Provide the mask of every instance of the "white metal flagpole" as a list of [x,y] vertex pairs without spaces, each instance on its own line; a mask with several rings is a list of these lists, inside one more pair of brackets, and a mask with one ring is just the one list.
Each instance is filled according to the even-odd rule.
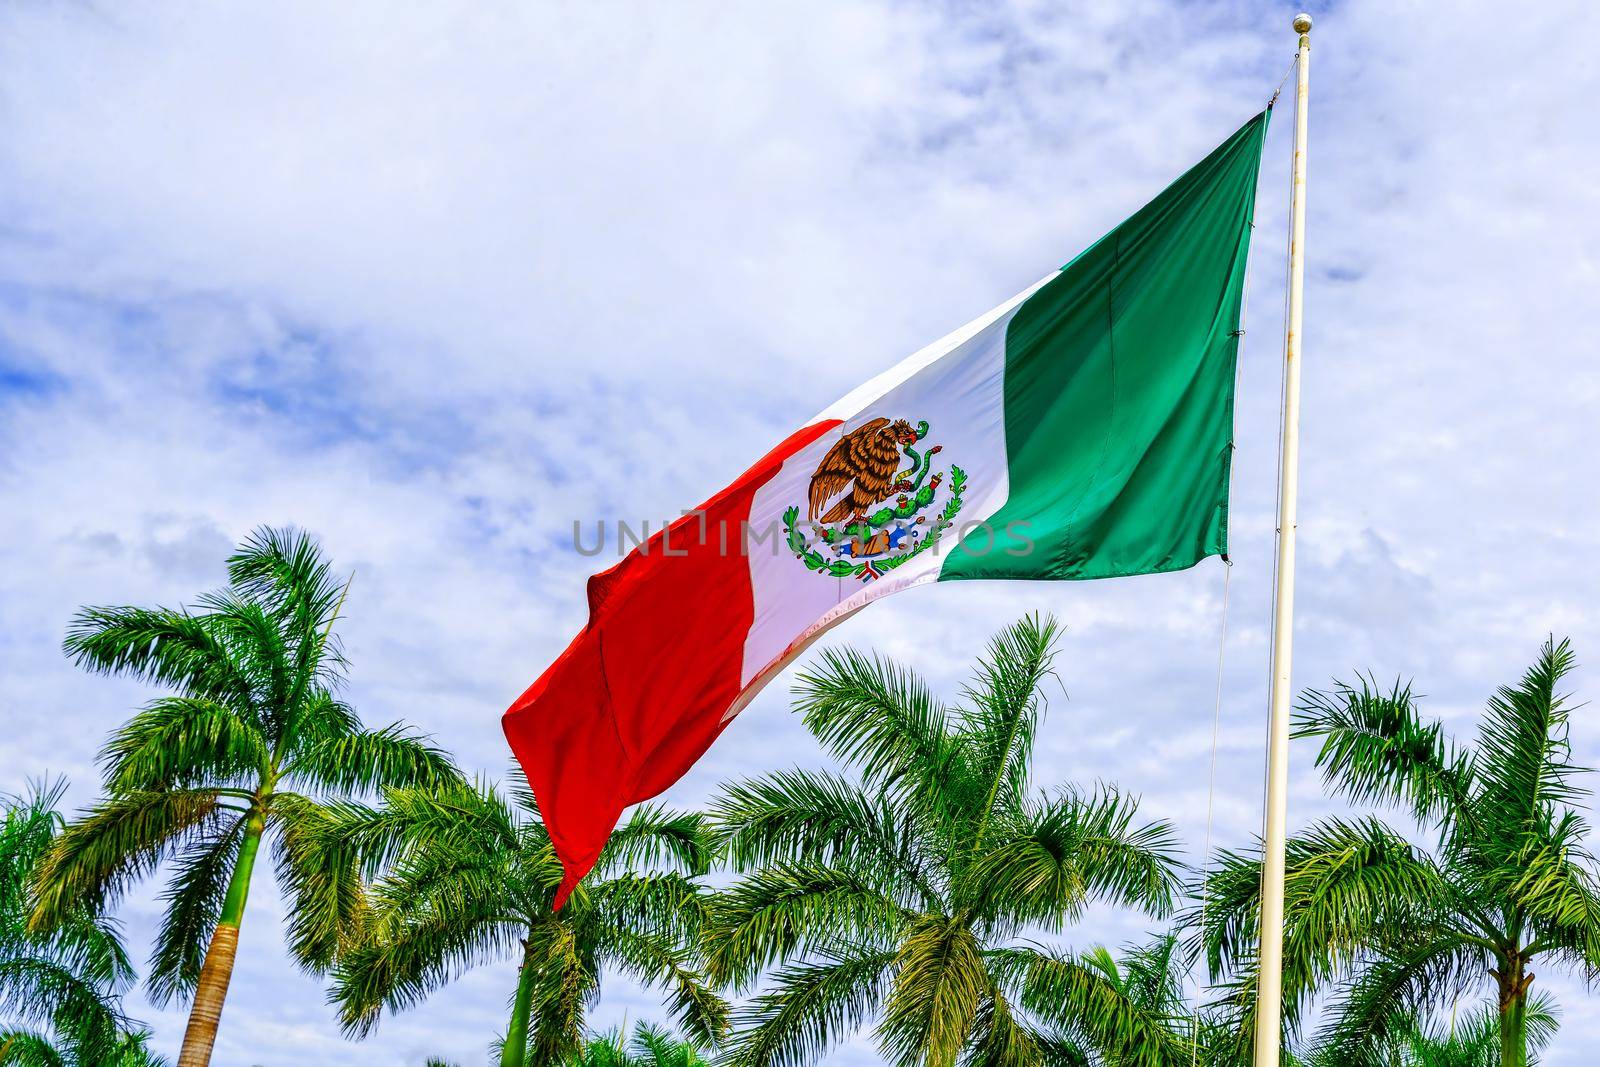
[[1311,16],[1301,13],[1292,22],[1298,37],[1294,142],[1283,414],[1270,698],[1270,718],[1260,917],[1258,998],[1255,1043],[1255,1067],[1279,1067],[1281,1036],[1284,888],[1294,588],[1304,256],[1308,86]]

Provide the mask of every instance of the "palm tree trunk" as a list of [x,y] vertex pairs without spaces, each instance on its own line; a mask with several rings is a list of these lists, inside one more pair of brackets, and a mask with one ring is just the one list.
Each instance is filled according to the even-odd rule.
[[245,834],[218,921],[210,941],[201,970],[178,1062],[178,1067],[208,1067],[234,965],[240,926],[248,893],[250,879],[264,828],[264,814],[253,810],[247,819]]
[[1502,972],[1496,971],[1500,991],[1499,1004],[1499,1026],[1502,1067],[1527,1067],[1526,1005],[1528,988],[1535,975],[1524,973],[1526,961],[1517,957]]
[[534,969],[531,950],[525,941],[525,954],[518,973],[518,982],[506,1038],[502,1048],[500,1067],[523,1067],[527,1053],[531,1008],[534,990]]

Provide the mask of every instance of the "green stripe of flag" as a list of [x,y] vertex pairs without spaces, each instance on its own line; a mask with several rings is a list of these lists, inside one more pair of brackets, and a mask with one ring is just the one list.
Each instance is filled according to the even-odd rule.
[[1260,157],[1270,112],[1262,112],[1151,202],[1079,256],[1019,307],[1007,326],[1004,393],[1009,497],[987,521],[997,540],[990,550],[974,532],[973,551],[952,551],[941,570],[940,579],[1088,579],[1183,569],[1227,549],[1228,491],[1239,322]]

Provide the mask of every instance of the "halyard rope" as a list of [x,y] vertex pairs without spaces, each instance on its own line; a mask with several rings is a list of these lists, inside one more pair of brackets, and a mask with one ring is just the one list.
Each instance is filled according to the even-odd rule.
[[[1205,875],[1205,866],[1209,863],[1213,834],[1216,784],[1231,585],[1232,560],[1224,556],[1224,577],[1220,612],[1214,707],[1204,841],[1201,857],[1201,904],[1200,927],[1203,947],[1209,904],[1209,882]],[[1236,363],[1234,410],[1238,411],[1241,388],[1247,300],[1255,270],[1255,258],[1252,254],[1247,261],[1245,284],[1241,296]],[[1196,1067],[1198,1059],[1201,977],[1190,972],[1195,981],[1196,1001],[1192,1018],[1191,1067]],[[1289,76],[1294,73],[1298,60],[1298,51],[1268,102],[1269,110],[1275,105]],[[1278,457],[1278,483],[1281,488],[1282,437],[1283,429],[1280,418]],[[1280,359],[1282,378],[1280,385],[1280,407],[1287,385],[1285,360]],[[1236,442],[1230,449],[1230,485],[1232,480],[1233,455],[1237,450]],[[1288,288],[1286,281],[1283,314],[1287,322]],[[1264,764],[1261,804],[1265,812],[1265,768]],[[1274,560],[1274,585],[1276,580],[1277,539],[1275,537]],[[1256,226],[1253,216],[1249,224],[1253,232]],[[1292,230],[1288,230],[1287,240],[1292,240]],[[1293,167],[1290,172],[1292,197]]]
[[[1209,899],[1209,886],[1204,874],[1204,866],[1209,860],[1213,830],[1214,803],[1223,694],[1223,683],[1231,583],[1232,561],[1225,559],[1216,671],[1215,702],[1212,733],[1205,833],[1201,859],[1202,867],[1202,902],[1200,927],[1203,939]],[[1200,979],[1195,977],[1196,1001],[1194,1006],[1191,1051],[1191,1067],[1197,1065],[1200,1022],[1199,994],[1202,988]],[[1241,302],[1241,321],[1243,317],[1243,302]]]

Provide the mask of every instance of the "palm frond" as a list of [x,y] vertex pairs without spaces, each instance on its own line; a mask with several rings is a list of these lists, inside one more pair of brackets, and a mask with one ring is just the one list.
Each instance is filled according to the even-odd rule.
[[67,1053],[60,1048],[45,1034],[16,1027],[0,1027],[0,1067],[71,1067]]
[[523,967],[534,967],[534,996],[528,1036],[528,1060],[534,1063],[552,1063],[579,1046],[586,1010],[598,996],[599,967],[588,946],[580,941],[571,925],[557,921],[540,924],[530,932],[528,953]]
[[1021,1004],[1041,1018],[1055,1022],[1107,1063],[1160,1065],[1186,1063],[1190,1050],[1182,1035],[1184,1026],[1159,1006],[1148,1006],[1133,998],[1123,984],[1111,979],[1103,969],[1072,955],[1040,946],[989,952],[989,965],[1005,976],[1006,983],[1021,985]]
[[1553,638],[1546,641],[1537,659],[1516,687],[1501,687],[1489,701],[1479,729],[1477,747],[1483,812],[1507,829],[1531,826],[1550,806],[1571,805],[1588,793],[1575,780],[1585,769],[1573,762],[1569,734],[1569,708],[1558,688],[1576,663],[1569,641],[1555,642]]
[[662,1027],[643,1022],[637,1025],[628,1045],[628,1051],[643,1062],[640,1067],[710,1067],[700,1055],[700,1050],[694,1042],[682,1040]]
[[256,710],[261,713],[260,728],[275,739],[282,734],[282,716],[295,702],[291,662],[294,651],[278,617],[232,588],[201,594],[192,607],[201,622],[225,650],[238,671],[250,684]]
[[[342,683],[347,665],[338,636],[332,629],[349,588],[349,580],[337,582],[316,540],[303,531],[290,528],[276,529],[259,527],[229,560],[230,583],[235,591],[270,615],[282,637],[284,674],[287,680],[286,697],[276,710],[291,716],[301,709],[303,696],[315,690],[336,688]],[[286,716],[284,728],[292,727]]]
[[878,1029],[880,1048],[896,1063],[908,1065],[925,1063],[932,1067],[952,1067],[967,1043],[983,1003],[993,992],[980,944],[966,922],[939,916],[923,916],[911,923],[896,952],[894,980]]
[[820,962],[786,966],[774,975],[770,986],[735,1014],[734,1033],[722,1061],[732,1067],[799,1067],[822,1061],[830,1048],[866,1023],[887,992],[894,954],[866,950],[852,953],[824,953]]
[[205,697],[163,697],[150,703],[114,733],[100,755],[106,789],[113,794],[205,787],[234,786],[253,790],[267,771],[271,756],[265,739],[254,724],[241,718],[233,709]]
[[296,751],[284,774],[285,780],[300,788],[327,792],[343,796],[369,793],[385,788],[426,790],[466,784],[449,754],[398,723],[376,730],[358,730],[312,742]]
[[162,896],[167,908],[154,942],[146,992],[153,1004],[163,1006],[175,997],[187,997],[194,989],[240,853],[246,818],[242,814],[210,826],[188,844],[175,859],[176,870]]
[[327,821],[319,829],[319,847],[347,849],[355,857],[366,877],[375,878],[401,858],[419,849],[450,850],[466,853],[516,852],[520,843],[516,816],[494,789],[484,783],[448,785],[432,789],[384,789],[381,807],[349,802],[324,803]]
[[1340,987],[1329,1007],[1331,1020],[1317,1037],[1317,1048],[1330,1062],[1357,1067],[1387,1067],[1396,1042],[1409,1036],[1406,1030],[1434,1010],[1464,996],[1483,975],[1484,965],[1481,954],[1447,933],[1430,940],[1423,940],[1378,958]]
[[1600,882],[1596,879],[1594,859],[1581,844],[1588,829],[1576,812],[1566,812],[1536,833],[1522,835],[1523,847],[1506,862],[1483,874],[1483,886],[1522,914],[1532,928],[1535,940],[1529,949],[1556,953],[1591,978],[1600,975]]
[[705,819],[697,813],[672,812],[658,805],[644,804],[633,809],[626,822],[612,832],[594,868],[595,876],[602,878],[616,871],[674,870],[693,875],[702,875],[710,869],[713,852]]
[[1148,1008],[1176,1014],[1186,1011],[1183,985],[1190,961],[1186,958],[1178,932],[1174,930],[1152,936],[1146,942],[1124,946],[1120,959],[1111,959],[1112,966],[1107,974],[1132,1000]]
[[1080,913],[1087,900],[1099,900],[1147,910],[1159,917],[1169,914],[1182,888],[1182,868],[1175,831],[1167,822],[1137,823],[1137,800],[1106,786],[1088,795],[1066,788],[1046,802],[1030,804],[1011,822],[994,829],[963,882],[982,913],[1057,928]]
[[972,1036],[960,1059],[961,1067],[1091,1067],[1091,1056],[1083,1046],[1069,1037],[1032,1024],[1016,1010],[1002,990],[994,988],[982,1003],[971,1028]]
[[368,906],[366,887],[361,877],[358,851],[342,833],[335,813],[298,793],[277,793],[273,798],[269,824],[277,830],[274,840],[274,864],[282,896],[290,902],[288,940],[293,955],[300,964],[316,974],[327,970],[343,950],[353,946],[362,934]]
[[[1286,847],[1285,902],[1285,969],[1296,960],[1322,974],[1335,974],[1343,962],[1369,946],[1404,937],[1451,897],[1451,887],[1431,858],[1374,818],[1355,821],[1327,820],[1290,839]],[[1252,957],[1259,911],[1260,862],[1258,853],[1247,856],[1224,850],[1212,867],[1201,936],[1213,978],[1235,971],[1228,961]]]
[[57,1043],[71,1050],[75,1058],[88,1056],[90,1063],[113,1048],[126,1021],[119,1004],[104,988],[58,961],[41,955],[23,954],[0,959],[0,1007],[11,1020],[27,1025],[47,1025],[58,1036]]
[[213,791],[197,789],[130,793],[99,802],[83,818],[67,826],[41,861],[34,878],[38,901],[29,926],[37,930],[51,928],[76,908],[109,909],[138,878],[154,869],[160,860],[206,831],[209,824],[227,811]]
[[782,860],[847,868],[867,878],[887,872],[897,883],[916,889],[924,906],[932,906],[939,894],[931,878],[935,858],[923,855],[913,827],[884,795],[873,796],[839,775],[795,770],[729,784],[712,804],[711,815],[726,862],[736,871],[746,871]]
[[365,728],[353,708],[327,688],[313,686],[301,692],[293,717],[293,734],[286,748],[296,753],[322,742],[362,732]]
[[796,709],[827,752],[858,769],[863,781],[905,801],[925,801],[938,793],[937,785],[955,751],[947,734],[947,716],[924,681],[913,672],[884,659],[850,650],[825,650],[819,665],[799,673],[793,692]]
[[124,607],[84,607],[72,619],[62,650],[79,667],[101,674],[127,674],[146,682],[170,685],[186,695],[206,698],[239,710],[252,706],[253,693],[249,678],[242,673],[225,646],[202,619],[179,609]]
[[[1554,998],[1546,991],[1531,994],[1525,1007],[1524,1021],[1527,1033],[1530,1051],[1539,1052],[1548,1047],[1555,1037],[1560,1025],[1560,1009]],[[1480,1010],[1483,1015],[1489,1015],[1493,1010],[1492,1005]]]
[[1440,722],[1423,722],[1417,711],[1411,687],[1397,681],[1387,692],[1381,691],[1370,677],[1359,677],[1356,687],[1336,681],[1331,691],[1312,690],[1304,693],[1296,706],[1293,737],[1321,737],[1317,763],[1327,783],[1356,803],[1402,804],[1418,819],[1439,818],[1447,822],[1471,818],[1475,771],[1471,754],[1460,751],[1444,734]]
[[627,874],[586,886],[586,898],[578,904],[587,911],[603,917],[605,923],[645,933],[664,944],[687,950],[697,944],[703,930],[710,919],[711,896],[692,880],[676,872]]
[[560,1067],[641,1067],[639,1061],[633,1056],[621,1029],[617,1028],[606,1032],[588,1036],[580,1047],[564,1054],[560,1061]]
[[328,630],[345,591],[345,583],[335,576],[316,539],[306,532],[291,527],[281,528],[261,527],[256,529],[227,561],[230,584],[246,596],[272,611],[295,619],[297,631],[308,634]]
[[512,957],[520,948],[523,927],[486,906],[475,914],[427,909],[387,928],[382,939],[361,942],[343,955],[334,969],[328,1000],[337,1007],[341,1027],[348,1035],[365,1036],[374,1029],[385,1006],[395,1013],[409,1008],[475,965]]
[[752,873],[713,899],[704,939],[708,969],[715,979],[744,989],[763,968],[796,955],[818,951],[839,940],[870,944],[895,939],[912,915],[869,882],[848,871],[815,865],[782,863]]
[[[489,787],[454,786],[433,792],[413,789],[388,790],[383,809],[351,804],[327,805],[301,813],[300,826],[287,834],[285,847],[298,863],[331,865],[336,872],[354,864],[379,878],[360,907],[359,938],[352,940],[341,932],[351,917],[336,900],[322,901],[307,923],[306,941],[316,950],[302,955],[316,963],[336,959],[331,999],[339,1008],[342,1026],[356,1035],[368,1032],[385,1006],[396,1012],[410,1007],[465,970],[489,960],[519,955],[535,915],[548,919],[548,908],[531,899],[520,873],[519,837],[510,810]],[[557,997],[546,1006],[566,1002]]]
[[610,962],[642,983],[663,988],[667,994],[667,1007],[679,1027],[693,1040],[705,1046],[714,1047],[726,1038],[729,1026],[729,1007],[705,982],[695,967],[693,951],[675,947],[659,938],[625,925],[607,923],[596,932],[597,957],[602,962]]
[[981,839],[993,811],[1017,811],[1026,798],[1034,739],[1043,707],[1040,687],[1052,670],[1059,627],[1054,618],[1029,615],[996,635],[979,663],[975,682],[964,687],[965,708],[960,719],[961,739],[974,780],[986,791],[981,807],[974,815],[974,836]]
[[168,1060],[149,1049],[148,1042],[151,1036],[150,1031],[138,1030],[124,1033],[107,1067],[171,1067]]
[[57,807],[66,793],[67,783],[63,778],[53,782],[45,781],[33,782],[25,795],[0,795],[0,875],[0,914],[19,914],[23,912],[27,886],[31,872],[64,824]]
[[83,904],[59,914],[49,929],[29,931],[27,923],[35,901],[29,887],[40,863],[51,851],[64,823],[56,808],[65,793],[65,781],[35,783],[23,797],[0,797],[5,809],[0,817],[0,1011],[13,1023],[28,1022],[47,1026],[48,1034],[13,1027],[0,1035],[0,1063],[51,1062],[50,1056],[60,1055],[75,1063],[107,1062],[127,1023],[119,999],[134,978],[116,921]]

